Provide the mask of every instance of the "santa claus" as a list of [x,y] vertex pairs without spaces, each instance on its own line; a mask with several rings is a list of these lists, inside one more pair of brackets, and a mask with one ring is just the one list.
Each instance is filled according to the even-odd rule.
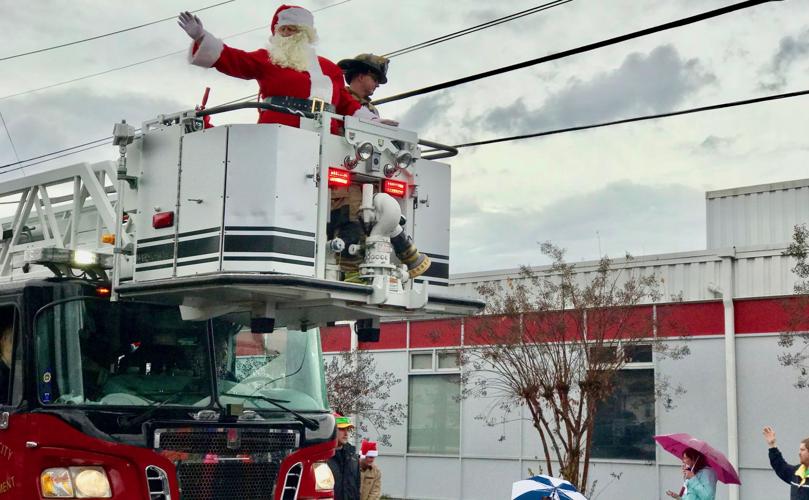
[[271,23],[271,34],[268,47],[249,52],[230,47],[204,29],[200,18],[188,12],[181,13],[177,22],[193,41],[189,54],[189,63],[203,67],[213,67],[225,74],[244,79],[256,79],[259,85],[259,98],[263,101],[288,110],[293,114],[271,110],[260,110],[258,123],[277,123],[298,127],[301,119],[294,112],[328,111],[371,119],[378,119],[349,95],[342,84],[343,74],[339,67],[327,59],[316,55],[314,45],[317,39],[312,13],[302,7],[283,5],[277,9]]

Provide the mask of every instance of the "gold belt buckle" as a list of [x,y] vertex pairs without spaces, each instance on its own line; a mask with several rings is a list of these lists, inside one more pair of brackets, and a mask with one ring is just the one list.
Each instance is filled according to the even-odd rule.
[[310,112],[313,113],[321,113],[323,110],[325,106],[325,101],[321,99],[317,98],[313,98],[311,99],[312,103]]

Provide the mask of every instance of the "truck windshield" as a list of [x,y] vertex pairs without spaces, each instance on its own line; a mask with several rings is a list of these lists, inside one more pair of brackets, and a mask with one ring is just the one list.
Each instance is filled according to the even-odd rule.
[[212,394],[216,395],[220,404],[239,403],[250,409],[278,411],[267,399],[277,400],[290,409],[305,411],[321,411],[326,409],[325,388],[318,330],[300,331],[280,329],[268,334],[253,334],[244,325],[249,323],[249,314],[231,314],[204,321],[183,321],[177,307],[143,303],[113,302],[90,298],[79,298],[54,303],[40,310],[35,319],[36,363],[39,399],[46,405],[150,406],[154,405],[207,407],[212,405]]

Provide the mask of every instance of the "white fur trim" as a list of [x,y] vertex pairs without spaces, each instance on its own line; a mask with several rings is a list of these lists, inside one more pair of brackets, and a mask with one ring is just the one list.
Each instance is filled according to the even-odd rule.
[[333,81],[323,73],[320,63],[316,54],[312,51],[307,68],[311,82],[311,87],[309,99],[318,98],[328,103],[332,103],[333,95]]
[[313,14],[309,11],[305,9],[297,7],[292,7],[279,12],[276,27],[280,26],[291,25],[308,26],[314,28],[314,23]]
[[361,106],[352,116],[359,118],[370,120],[378,120],[381,118],[375,114],[368,109],[364,106]]
[[370,450],[372,451],[368,451],[368,454],[367,452],[366,456],[371,457],[377,457],[378,455],[378,451],[374,450]]
[[224,46],[223,42],[205,30],[202,40],[196,52],[194,52],[194,42],[192,42],[188,55],[188,60],[191,64],[207,68],[212,67],[218,60],[223,50]]

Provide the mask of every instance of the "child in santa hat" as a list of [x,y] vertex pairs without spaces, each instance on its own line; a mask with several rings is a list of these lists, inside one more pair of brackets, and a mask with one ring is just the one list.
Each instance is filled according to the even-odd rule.
[[381,482],[382,474],[375,462],[375,460],[378,454],[377,443],[363,439],[360,448],[360,474],[361,478],[360,491],[360,500],[379,500],[381,497]]

